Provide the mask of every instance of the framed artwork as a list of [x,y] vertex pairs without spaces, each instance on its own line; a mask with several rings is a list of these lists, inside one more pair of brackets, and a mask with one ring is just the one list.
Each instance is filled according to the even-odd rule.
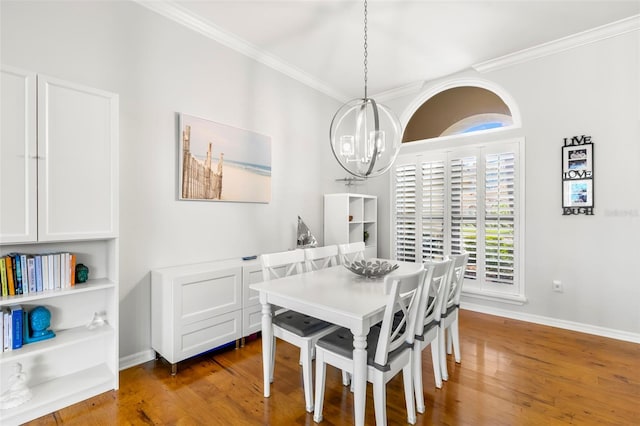
[[250,131],[241,129],[185,114],[180,114],[180,135],[179,200],[194,200],[269,203],[271,198],[271,142],[270,137]]
[[569,215],[580,214],[593,215],[594,199],[594,195],[593,180],[594,176],[593,159],[593,144],[590,136],[584,136],[564,138],[564,145],[562,149],[562,189],[563,215]]

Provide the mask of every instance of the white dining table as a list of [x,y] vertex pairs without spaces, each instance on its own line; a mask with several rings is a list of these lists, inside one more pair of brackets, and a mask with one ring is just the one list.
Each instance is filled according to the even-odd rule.
[[[371,326],[381,321],[387,300],[386,291],[383,278],[374,279],[362,277],[348,270],[343,265],[266,281],[250,285],[251,289],[259,292],[260,302],[262,306],[262,339],[264,390],[264,397],[270,397],[270,367],[273,354],[271,342],[273,338],[271,305],[275,305],[312,316],[343,327],[350,329],[354,336],[353,363],[354,413],[355,425],[364,425],[367,376],[366,338]],[[391,275],[413,273],[423,265],[419,263],[389,261],[400,266]]]

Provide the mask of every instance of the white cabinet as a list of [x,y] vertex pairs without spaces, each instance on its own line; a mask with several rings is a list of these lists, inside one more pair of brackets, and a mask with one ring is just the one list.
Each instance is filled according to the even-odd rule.
[[262,321],[261,305],[259,299],[259,293],[249,288],[249,285],[263,281],[262,269],[258,260],[243,266],[243,311],[242,336],[245,337],[251,334],[261,331],[261,319]]
[[360,242],[365,241],[365,258],[372,258],[377,256],[377,197],[369,195],[345,193],[325,194],[324,199],[324,244],[328,245]]
[[244,337],[260,329],[259,322],[256,329],[254,314],[254,297],[247,290],[250,283],[261,281],[261,275],[256,275],[259,264],[255,261],[244,262],[240,259],[228,260],[157,269],[151,272],[152,283],[151,294],[152,348],[172,365],[172,374],[176,374],[176,364],[180,361]]
[[[18,362],[28,377],[27,385],[32,392],[32,398],[22,405],[0,411],[0,425],[20,424],[118,387],[118,294],[117,147],[118,99],[117,95],[2,66],[1,102],[2,118],[0,208],[0,255],[11,253],[37,254],[63,252],[76,253],[77,262],[90,267],[89,281],[72,287],[0,298],[0,309],[19,303],[27,312],[38,306],[45,306],[51,313],[51,329],[57,334],[54,338],[25,345],[21,348],[0,354],[0,393],[4,392]],[[106,320],[105,324],[93,329],[86,327],[97,312]]]
[[114,94],[11,68],[2,67],[2,113],[1,172],[0,242],[5,243],[110,238],[117,236],[118,223],[117,172],[118,148],[118,97]]

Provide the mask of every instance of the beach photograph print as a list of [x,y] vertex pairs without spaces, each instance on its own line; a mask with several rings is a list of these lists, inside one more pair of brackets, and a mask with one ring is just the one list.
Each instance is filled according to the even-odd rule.
[[569,180],[564,182],[564,198],[565,196],[564,207],[593,207],[593,186],[592,188],[593,181],[589,179],[587,180]]
[[242,202],[269,203],[271,198],[271,142],[270,137],[257,133],[233,127],[181,113],[180,118],[180,178],[179,199],[184,200],[198,200]]

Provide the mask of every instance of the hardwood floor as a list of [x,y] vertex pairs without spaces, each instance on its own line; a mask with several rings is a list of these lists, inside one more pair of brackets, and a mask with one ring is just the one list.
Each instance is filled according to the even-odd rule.
[[[418,416],[417,425],[590,425],[594,424],[625,425],[640,424],[640,345],[462,310],[460,322],[462,364],[455,364],[451,354],[448,358],[450,380],[439,390],[435,388],[429,350],[423,351],[426,413]],[[109,392],[38,419],[32,425],[313,425],[312,414],[305,413],[301,373],[298,364],[298,349],[278,340],[275,377],[271,398],[262,397],[261,340],[255,339],[239,350],[230,349],[202,355],[180,363],[177,375],[172,377],[168,363],[161,360],[152,361],[120,372],[120,391]],[[340,371],[328,368],[323,425],[353,425],[352,394],[341,383]],[[388,424],[393,425],[407,424],[401,374],[387,385]],[[374,424],[373,401],[369,385],[366,416],[367,424]]]

